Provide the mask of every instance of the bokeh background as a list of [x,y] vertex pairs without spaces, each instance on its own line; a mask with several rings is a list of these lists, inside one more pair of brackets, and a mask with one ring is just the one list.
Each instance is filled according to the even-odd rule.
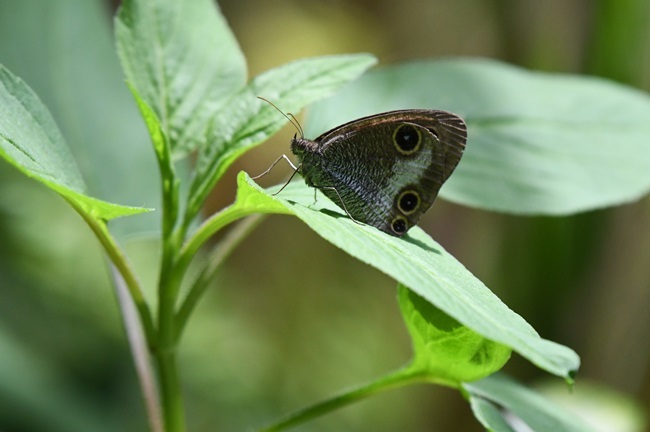
[[[181,348],[181,368],[190,431],[249,430],[287,412],[402,366],[410,357],[410,344],[397,309],[395,282],[346,255],[316,236],[295,218],[276,216],[266,219],[230,259],[192,319]],[[638,203],[566,217],[519,217],[482,211],[439,201],[423,219],[420,225],[546,338],[570,346],[580,354],[583,364],[570,402],[601,403],[587,413],[611,431],[650,431],[642,419],[650,410],[650,199]],[[99,245],[79,217],[59,198],[0,161],[0,431],[144,431],[145,416],[130,355]],[[371,52],[382,64],[442,56],[478,56],[495,58],[536,70],[601,76],[648,91],[650,87],[650,3],[646,0],[452,0],[337,0],[221,0],[219,4],[247,56],[251,76],[294,59],[323,54]],[[91,188],[101,197],[135,205],[155,203],[157,171],[144,129],[122,81],[111,38],[112,17],[118,2],[95,0],[0,0],[0,62],[27,81],[51,110],[74,151]],[[460,394],[438,386],[418,385],[383,394],[334,413],[297,429],[303,431],[481,431]],[[287,149],[293,131],[287,128],[271,141],[244,156],[217,187],[205,213],[229,204],[234,196],[234,176],[241,169],[258,174]],[[124,240],[141,276],[153,295],[157,253],[155,241],[142,236]],[[504,370],[526,383],[552,395],[564,385],[515,355]],[[140,157],[110,157],[121,149],[145,148]],[[263,181],[280,183],[286,174],[277,169]],[[100,167],[91,162],[99,153],[107,162]]]

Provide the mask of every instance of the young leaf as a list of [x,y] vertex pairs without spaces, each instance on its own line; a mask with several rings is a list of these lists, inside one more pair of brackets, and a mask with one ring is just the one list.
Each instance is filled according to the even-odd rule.
[[210,128],[208,138],[209,145],[200,152],[193,181],[190,190],[190,213],[195,214],[201,206],[206,196],[226,170],[240,155],[262,142],[279,130],[287,121],[276,109],[257,97],[264,96],[286,112],[297,112],[307,105],[321,98],[328,96],[345,83],[356,78],[377,61],[374,57],[364,54],[357,54],[305,59],[292,62],[271,70],[256,77],[244,88],[234,95],[229,103],[215,116]]
[[[463,384],[464,389],[469,393],[469,398],[473,408],[478,400],[486,400],[512,413],[527,424],[533,431],[552,431],[585,432],[593,429],[574,414],[553,403],[539,394],[521,385],[504,375],[499,373],[476,382]],[[508,412],[498,411],[491,411],[490,416],[500,412],[502,417],[507,416]],[[478,417],[484,425],[489,426],[482,421],[482,417]],[[493,418],[492,422],[497,423]]]
[[648,193],[650,189],[650,98],[643,92],[599,78],[532,72],[490,60],[478,59],[425,61],[382,68],[366,75],[331,98],[314,106],[306,124],[307,135],[312,137],[332,127],[358,117],[390,109],[407,108],[437,108],[452,111],[464,118],[468,125],[468,141],[465,153],[454,175],[442,188],[441,195],[453,201],[480,208],[520,214],[564,215],[633,201]]
[[126,78],[147,105],[153,109],[172,145],[172,152],[178,157],[185,155],[203,143],[209,120],[228,99],[243,86],[246,80],[246,69],[245,60],[232,33],[213,0],[164,0],[150,1],[124,0],[115,23],[118,50]]
[[504,345],[486,339],[471,329],[463,325],[400,283],[398,290],[399,304],[413,343],[414,355],[411,367],[424,372],[431,381],[457,387],[463,382],[468,382],[483,378],[499,370],[510,357],[511,349]]
[[301,181],[292,182],[279,195],[274,197],[254,183],[244,172],[238,177],[238,196],[234,205],[224,210],[206,222],[200,231],[202,240],[228,222],[251,213],[291,213],[297,216],[324,238],[351,255],[389,275],[462,324],[488,339],[510,347],[535,364],[551,373],[562,376],[571,381],[571,375],[579,368],[579,359],[575,352],[564,346],[541,338],[530,325],[505,305],[480,281],[418,227],[413,228],[402,238],[393,237],[369,226],[355,223],[337,206],[322,196],[314,204],[314,189],[308,187]]
[[37,180],[61,195],[79,211],[86,213],[95,219],[109,220],[116,217],[145,212],[149,209],[116,205],[84,195],[84,184],[74,160],[49,112],[31,89],[22,81],[0,64],[0,155],[26,175]]

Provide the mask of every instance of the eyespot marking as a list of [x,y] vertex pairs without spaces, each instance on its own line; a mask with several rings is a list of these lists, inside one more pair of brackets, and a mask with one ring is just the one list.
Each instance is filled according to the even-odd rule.
[[421,200],[419,195],[416,191],[412,190],[404,190],[398,197],[396,201],[397,209],[405,215],[409,215],[415,212],[420,206]]
[[396,216],[391,223],[391,228],[395,234],[400,235],[400,236],[405,233],[408,229],[408,224],[405,218],[401,216]]
[[404,155],[410,155],[418,151],[421,145],[422,139],[420,130],[411,124],[407,123],[403,123],[396,128],[393,134],[393,142],[397,150]]

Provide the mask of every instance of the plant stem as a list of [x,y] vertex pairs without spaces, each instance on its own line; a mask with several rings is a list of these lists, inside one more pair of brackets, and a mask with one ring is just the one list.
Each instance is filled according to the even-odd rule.
[[180,252],[177,267],[180,270],[185,271],[193,258],[205,242],[213,235],[221,229],[237,220],[252,214],[260,214],[264,213],[264,209],[247,207],[243,208],[235,203],[215,214],[202,223],[201,225],[184,244]]
[[163,255],[161,261],[161,267],[158,291],[158,335],[156,347],[154,353],[158,367],[159,388],[161,399],[166,432],[180,432],[185,430],[184,411],[176,362],[176,352],[177,344],[175,322],[175,307],[184,273],[184,269],[179,268],[177,256],[184,233],[179,228],[163,238]]
[[154,352],[158,368],[159,391],[162,403],[165,431],[170,432],[180,432],[185,430],[184,410],[176,361],[176,349],[175,308],[185,269],[178,269],[178,255],[186,234],[184,225],[178,226],[179,190],[180,184],[176,176],[171,156],[170,145],[167,139],[168,134],[161,133],[160,124],[152,122],[150,129],[158,157],[162,180],[162,252],[158,285],[158,330],[156,348]]
[[645,0],[630,0],[626,1],[610,0],[601,0],[593,2],[594,14],[594,30],[587,58],[587,68],[588,72],[642,88],[644,79],[647,75],[647,62],[642,61],[648,49],[648,36],[650,31],[647,24],[650,13],[650,4]]
[[122,314],[122,316],[133,358],[136,371],[143,396],[149,420],[150,427],[152,432],[163,432],[163,426],[160,405],[159,395],[154,372],[152,367],[150,353],[143,333],[142,324],[138,317],[134,302],[129,293],[123,278],[114,265],[110,263],[110,267],[113,278],[113,282]]
[[205,266],[201,271],[198,277],[193,283],[187,296],[184,300],[176,316],[176,338],[179,340],[190,316],[196,305],[219,269],[225,260],[230,254],[265,217],[261,214],[255,214],[248,217],[239,223],[226,235],[212,253]]
[[185,425],[184,412],[179,379],[176,361],[176,352],[174,348],[173,350],[164,350],[156,352],[156,356],[158,367],[158,373],[164,420],[165,432],[181,432],[185,430]]
[[151,428],[155,432],[162,431],[160,411],[160,404],[156,392],[149,360],[149,352],[156,342],[156,333],[150,309],[145,301],[138,281],[126,257],[111,235],[104,221],[95,218],[80,207],[72,200],[67,200],[85,221],[99,240],[112,264],[111,269],[116,294],[129,341]]
[[428,375],[422,370],[409,365],[365,385],[351,390],[296,412],[265,428],[260,429],[260,432],[271,432],[284,430],[298,425],[339,408],[381,392],[400,387],[419,381],[425,381]]
[[106,224],[102,221],[95,219],[78,206],[71,200],[67,200],[70,204],[81,216],[86,222],[100,242],[113,265],[116,267],[123,279],[136,307],[143,327],[147,342],[149,347],[153,346],[155,339],[155,330],[150,309],[146,303],[138,281],[126,257],[118,246],[108,230]]

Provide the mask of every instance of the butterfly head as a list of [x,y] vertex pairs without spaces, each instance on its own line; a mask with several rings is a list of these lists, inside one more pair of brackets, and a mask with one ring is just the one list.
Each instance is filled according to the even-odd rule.
[[305,153],[319,153],[319,146],[317,142],[295,135],[294,136],[291,141],[291,149],[292,153],[301,158]]

